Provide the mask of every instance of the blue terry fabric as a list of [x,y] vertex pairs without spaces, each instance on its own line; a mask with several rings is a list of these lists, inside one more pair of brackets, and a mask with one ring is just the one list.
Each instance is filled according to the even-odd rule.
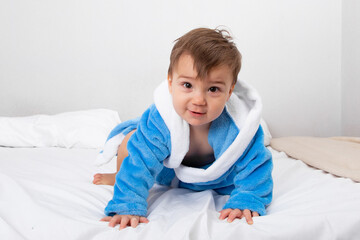
[[117,125],[110,133],[107,139],[107,141],[113,137],[121,133],[125,135],[126,135],[132,130],[136,128],[140,120],[140,117],[134,119],[132,119]]
[[120,169],[116,177],[113,199],[112,198],[105,209],[105,215],[124,214],[129,214],[133,215],[146,216],[147,212],[147,204],[146,200],[148,196],[149,189],[153,186],[156,176],[162,171],[163,167],[162,161],[168,157],[170,153],[170,134],[164,122],[153,104],[142,116],[137,126],[137,129],[129,140],[127,146],[129,154],[123,161]]
[[[162,162],[171,154],[171,146],[170,133],[167,127],[155,106],[153,104],[143,115],[136,126],[137,130],[131,137],[128,142],[128,148],[129,156],[125,158],[117,175],[113,198],[108,204],[105,210],[105,214],[109,215],[120,214],[129,214],[142,216],[146,216],[147,212],[147,199],[149,190],[155,182],[169,186],[175,175],[174,170],[165,167]],[[260,126],[258,131],[245,151],[236,163],[221,177],[213,181],[193,184],[189,183],[179,182],[179,187],[187,188],[197,191],[212,189],[221,194],[230,194],[230,197],[223,209],[230,208],[248,209],[257,212],[261,215],[267,214],[265,209],[272,199],[272,190],[273,184],[271,175],[272,167],[272,157],[270,152],[266,148],[263,143],[264,134]],[[214,150],[214,154],[216,158],[220,157],[237,136],[239,130],[225,109],[221,116],[212,123],[209,133],[208,141]]]
[[266,214],[265,208],[272,200],[272,196],[273,182],[271,174],[273,166],[271,152],[263,145],[263,139],[264,135],[261,126],[255,136],[252,142],[242,157],[235,165],[235,171],[238,172],[234,179],[233,178],[234,189],[231,193],[230,198],[222,209],[231,208],[247,209],[258,212],[261,216]]
[[[272,164],[272,156],[269,150],[264,146],[263,141],[264,136],[262,128],[259,127],[258,131],[243,154],[231,169],[230,169],[218,179],[209,182],[192,184],[188,183],[180,182],[179,187],[187,188],[197,191],[212,189],[221,194],[226,195],[230,194],[230,198],[224,206],[223,209],[231,208],[234,209],[248,209],[257,212],[261,215],[266,215],[266,206],[269,205],[272,199],[272,195],[273,183],[271,174],[273,165]],[[209,141],[211,144],[224,142],[224,138],[218,137],[213,141]]]

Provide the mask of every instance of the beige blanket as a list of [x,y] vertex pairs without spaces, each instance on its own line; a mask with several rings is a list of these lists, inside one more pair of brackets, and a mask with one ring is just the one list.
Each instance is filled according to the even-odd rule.
[[346,177],[358,182],[360,182],[360,138],[354,137],[339,137],[327,138],[305,137],[284,137],[280,138],[273,138],[270,145],[273,149],[284,152],[291,157],[301,160],[309,165],[333,174],[337,176]]

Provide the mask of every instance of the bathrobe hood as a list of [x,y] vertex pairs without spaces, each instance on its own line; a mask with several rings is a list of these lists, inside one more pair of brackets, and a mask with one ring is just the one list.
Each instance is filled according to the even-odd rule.
[[162,82],[157,88],[154,93],[154,99],[155,105],[169,130],[171,139],[171,152],[170,157],[164,160],[164,165],[168,168],[173,168],[178,179],[184,182],[191,183],[212,181],[219,178],[229,170],[242,155],[255,135],[260,125],[262,106],[261,99],[257,91],[244,81],[238,80],[231,96],[227,102],[225,108],[239,130],[235,139],[219,157],[206,169],[189,167],[181,164],[189,149],[190,139],[190,131],[189,124],[177,114],[173,107],[171,94],[169,93],[167,81]]

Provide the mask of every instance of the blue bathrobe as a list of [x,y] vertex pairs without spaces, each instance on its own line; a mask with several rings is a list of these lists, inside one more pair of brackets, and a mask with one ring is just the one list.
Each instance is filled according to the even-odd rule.
[[220,194],[227,194],[231,196],[222,209],[247,209],[257,212],[261,215],[266,215],[265,207],[271,203],[273,185],[271,173],[272,169],[272,158],[271,154],[264,145],[264,134],[260,125],[261,101],[256,91],[244,82],[239,81],[231,97],[220,116],[211,123],[207,141],[214,150],[215,162],[200,168],[195,168],[182,165],[181,163],[189,148],[189,125],[177,115],[172,106],[171,97],[168,92],[165,81],[155,91],[155,103],[148,108],[141,117],[119,124],[110,134],[100,157],[100,162],[108,161],[113,156],[124,137],[132,130],[137,129],[129,140],[127,146],[129,156],[125,158],[117,175],[114,187],[114,195],[105,209],[105,215],[124,214],[147,216],[147,199],[150,189],[155,183],[167,185],[177,182],[177,186],[198,191],[211,189]]

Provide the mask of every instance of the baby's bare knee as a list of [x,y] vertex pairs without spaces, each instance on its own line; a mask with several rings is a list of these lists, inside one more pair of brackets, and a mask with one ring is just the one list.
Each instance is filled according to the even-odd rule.
[[126,157],[128,154],[127,148],[127,144],[130,138],[135,131],[136,130],[133,130],[127,134],[120,145],[118,149],[118,156],[120,155]]
[[136,130],[133,130],[127,134],[118,148],[117,163],[117,171],[119,171],[121,165],[123,160],[128,156],[127,145],[128,142],[131,136],[135,131]]

